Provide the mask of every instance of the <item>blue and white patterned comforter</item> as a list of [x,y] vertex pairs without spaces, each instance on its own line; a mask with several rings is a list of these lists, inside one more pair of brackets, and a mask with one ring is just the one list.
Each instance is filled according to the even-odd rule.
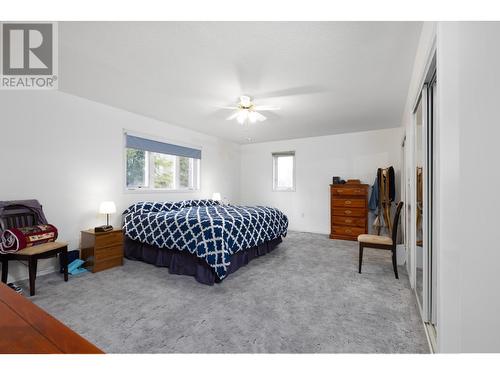
[[226,277],[231,255],[242,250],[257,246],[280,236],[286,236],[288,224],[288,219],[282,212],[274,208],[259,206],[244,206],[222,205],[212,200],[190,200],[179,202],[140,202],[129,207],[124,213],[124,224],[125,234],[133,240],[162,248],[175,249],[189,252],[206,261],[213,269],[220,280]]

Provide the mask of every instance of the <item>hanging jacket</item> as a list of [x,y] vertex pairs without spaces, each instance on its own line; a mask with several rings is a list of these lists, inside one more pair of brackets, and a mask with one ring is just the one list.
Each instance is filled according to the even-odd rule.
[[378,206],[379,194],[378,177],[376,177],[373,186],[372,184],[372,188],[368,206],[369,210],[373,211],[377,210]]
[[[379,194],[380,196],[379,187],[379,179],[381,175],[381,171],[380,167],[377,171],[377,176],[372,186],[371,196],[370,197],[368,206],[369,210],[373,211],[377,210],[379,203]],[[389,193],[389,199],[391,202],[395,200],[395,173],[394,169],[391,165],[387,170],[389,181],[389,187],[388,185]]]
[[388,170],[389,176],[389,198],[391,202],[395,200],[395,193],[396,195],[395,186],[395,172],[393,167],[391,165]]

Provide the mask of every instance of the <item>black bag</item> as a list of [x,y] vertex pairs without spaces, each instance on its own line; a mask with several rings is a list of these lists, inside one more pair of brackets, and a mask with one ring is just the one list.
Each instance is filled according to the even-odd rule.
[[[80,255],[80,251],[78,250],[73,250],[68,252],[68,265],[75,260],[79,259]],[[63,257],[59,256],[60,268],[60,273],[63,273],[63,269],[62,258]]]

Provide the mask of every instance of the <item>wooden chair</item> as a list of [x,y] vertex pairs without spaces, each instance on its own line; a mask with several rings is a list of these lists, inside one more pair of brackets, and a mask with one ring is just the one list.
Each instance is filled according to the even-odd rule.
[[[8,262],[12,260],[24,261],[28,262],[29,276],[30,296],[35,295],[35,283],[38,260],[55,257],[60,254],[62,262],[64,275],[64,281],[68,282],[68,254],[67,243],[61,242],[51,242],[25,248],[15,253],[4,254],[0,254],[0,259],[2,266],[1,282],[7,283],[8,273]],[[5,229],[16,227],[23,227],[37,225],[38,223],[37,217],[34,213],[22,206],[17,205],[13,205],[6,208],[4,215],[0,218],[2,226]]]
[[403,206],[403,202],[399,202],[397,206],[396,212],[394,218],[392,228],[392,237],[364,234],[358,236],[359,248],[359,273],[361,273],[362,265],[363,251],[365,247],[370,248],[384,249],[392,251],[392,260],[395,277],[397,279],[399,279],[398,274],[396,258],[396,243],[399,219],[401,210]]

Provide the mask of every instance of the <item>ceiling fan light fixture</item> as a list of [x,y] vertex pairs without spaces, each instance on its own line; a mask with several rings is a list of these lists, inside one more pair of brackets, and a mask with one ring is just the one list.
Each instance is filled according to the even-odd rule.
[[252,105],[251,98],[248,96],[240,96],[240,106],[243,108],[247,109],[251,107]]
[[225,119],[228,120],[232,120],[236,118],[237,118],[237,117],[239,113],[240,112],[234,112],[234,113],[230,115],[230,116]]
[[236,119],[238,123],[243,125],[247,123],[252,123],[261,122],[267,120],[266,116],[262,115],[259,111],[267,111],[276,109],[280,108],[267,105],[261,106],[256,106],[252,101],[251,97],[245,95],[241,95],[238,103],[233,107],[220,107],[226,109],[230,109],[237,110],[232,114],[225,120],[231,120]]
[[252,111],[249,111],[248,116],[248,118],[251,123],[255,123],[256,122],[258,117],[256,112]]
[[244,124],[248,117],[248,111],[244,110],[239,111],[239,112],[237,116],[237,120],[240,124]]

